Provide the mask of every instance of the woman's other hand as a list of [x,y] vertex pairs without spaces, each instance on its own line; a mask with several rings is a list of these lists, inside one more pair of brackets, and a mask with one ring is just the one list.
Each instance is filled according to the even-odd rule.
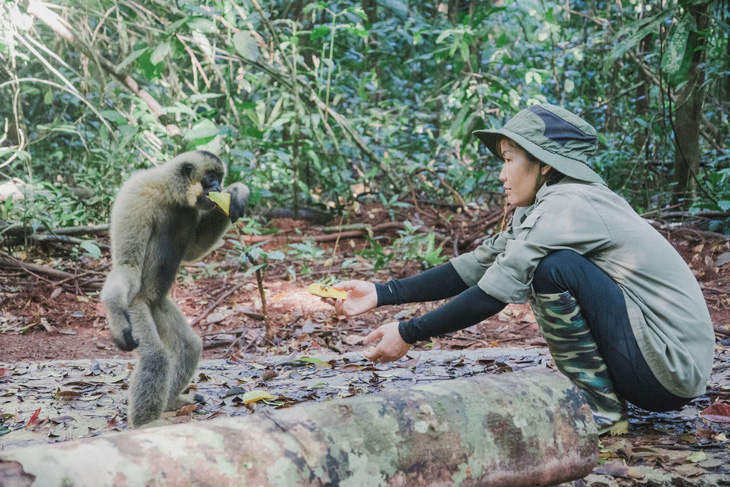
[[343,300],[339,299],[335,301],[334,305],[337,313],[349,316],[358,315],[377,307],[377,292],[374,284],[366,281],[360,281],[354,280],[352,281],[346,281],[334,284],[332,287],[339,290],[343,290],[348,292],[348,298]]
[[367,359],[377,363],[389,362],[397,360],[401,358],[410,350],[411,346],[401,338],[399,331],[399,322],[391,322],[381,326],[369,334],[364,341],[367,343],[373,342],[379,339],[379,343],[375,346],[364,350],[363,354]]

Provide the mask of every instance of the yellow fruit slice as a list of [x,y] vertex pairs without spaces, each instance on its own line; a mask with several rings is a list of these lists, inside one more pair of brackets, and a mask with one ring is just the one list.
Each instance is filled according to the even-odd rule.
[[329,286],[324,286],[324,287],[317,283],[312,283],[307,288],[309,293],[319,296],[329,298],[342,299],[346,299],[348,296],[347,291],[339,290]]
[[270,392],[262,390],[253,390],[245,393],[242,397],[244,404],[248,404],[253,402],[257,402],[264,399],[273,399],[275,398]]
[[230,209],[231,194],[223,192],[209,192],[207,196],[212,201],[226,214],[224,215],[229,215]]

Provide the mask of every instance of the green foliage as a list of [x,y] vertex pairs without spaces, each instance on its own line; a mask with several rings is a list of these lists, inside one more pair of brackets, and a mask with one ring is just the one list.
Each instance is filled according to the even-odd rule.
[[674,86],[686,80],[692,57],[696,47],[697,31],[697,25],[695,19],[690,15],[684,15],[678,23],[673,28],[667,42],[665,54],[662,58],[661,68]]
[[72,192],[74,188],[66,186],[60,183],[41,182],[34,186],[25,187],[23,193],[24,199],[6,201],[3,216],[10,221],[20,222],[34,229],[40,228],[48,230],[58,227],[67,227],[87,224],[87,216],[90,211],[106,211],[111,202],[107,196],[95,194],[92,190],[93,196],[89,198],[80,198]]
[[100,249],[95,241],[88,240],[84,240],[79,244],[79,248],[81,252],[81,254],[89,257],[93,259],[97,259],[101,258],[102,254]]
[[383,269],[387,266],[391,259],[392,255],[389,250],[388,250],[379,243],[380,237],[373,238],[369,237],[366,237],[369,245],[366,249],[356,252],[356,254],[362,256],[373,264],[373,270],[376,271]]
[[[700,199],[692,206],[691,211],[698,211],[705,210],[721,212],[726,214],[730,214],[730,150],[725,150],[716,161],[714,161],[715,170],[709,170],[704,173],[701,181],[716,198],[715,200],[709,199]],[[719,229],[726,233],[730,234],[730,219],[725,218],[712,223],[711,231],[719,231]]]
[[404,224],[404,229],[398,231],[400,236],[393,242],[393,256],[398,260],[418,262],[422,271],[440,264],[449,259],[441,254],[443,246],[435,247],[435,235],[431,233],[426,234],[417,232],[417,228],[407,221]]
[[[306,240],[305,242],[289,244],[290,250],[287,251],[288,260],[294,264],[298,264],[300,267],[300,274],[306,276],[311,274],[313,265],[324,260],[326,253],[325,249],[320,249],[314,240]],[[290,269],[290,273],[294,273],[294,268]]]
[[435,234],[419,233],[417,227],[406,221],[403,230],[398,231],[399,237],[386,247],[380,244],[379,237],[375,238],[367,237],[368,247],[356,253],[372,263],[375,271],[386,268],[392,261],[411,262],[417,262],[423,271],[447,261],[448,257],[442,255],[442,246],[435,246]]
[[[425,200],[452,201],[454,189],[466,200],[485,205],[497,204],[499,162],[479,146],[472,131],[501,124],[522,107],[545,101],[563,105],[590,120],[601,134],[601,149],[593,164],[636,208],[653,209],[670,201],[674,144],[669,96],[685,84],[692,55],[702,51],[706,57],[706,118],[719,134],[714,143],[723,147],[730,129],[723,101],[728,98],[730,68],[726,2],[713,3],[710,27],[701,30],[688,12],[695,2],[625,2],[617,8],[614,4],[581,2],[570,3],[531,0],[492,7],[489,2],[470,2],[467,10],[444,12],[447,3],[378,1],[374,22],[353,2],[266,2],[264,16],[252,4],[230,0],[137,5],[104,0],[91,4],[62,0],[54,4],[81,41],[70,44],[15,2],[0,3],[0,87],[0,183],[14,176],[29,184],[29,197],[4,210],[4,218],[48,228],[106,221],[117,188],[131,173],[193,148],[218,153],[229,166],[228,182],[245,181],[253,190],[253,202],[273,206],[307,204],[340,208],[359,193],[368,192],[392,205],[412,191]],[[703,139],[703,173],[698,175],[707,192],[697,191],[696,207],[723,207],[728,161]],[[400,237],[403,248],[429,250],[428,237],[406,233]],[[110,61],[120,76],[114,76],[85,54],[82,44]],[[373,260],[384,266],[389,258],[372,242]],[[81,200],[71,188],[93,189],[93,197]],[[438,249],[433,242],[425,267],[439,260]],[[647,109],[638,111],[639,88],[645,88]],[[128,75],[142,91],[134,95],[124,80]],[[163,107],[161,113],[146,102],[154,99]],[[293,248],[303,260],[306,250]]]

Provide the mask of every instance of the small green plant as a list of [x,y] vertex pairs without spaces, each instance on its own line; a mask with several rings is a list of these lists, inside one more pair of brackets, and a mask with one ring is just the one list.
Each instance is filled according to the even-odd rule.
[[[730,234],[730,188],[730,168],[724,168],[711,172],[707,172],[700,180],[700,184],[705,185],[706,191],[698,193],[699,198],[690,209],[690,212],[710,211],[725,215],[712,218],[708,223],[707,229],[714,232]],[[730,157],[730,152],[718,157],[718,164],[726,163]]]
[[355,253],[372,262],[374,271],[380,270],[386,267],[386,266],[390,261],[392,257],[391,253],[386,251],[382,245],[378,241],[379,237],[374,238],[366,237],[370,247]]
[[435,240],[435,235],[432,233],[426,234],[417,232],[417,227],[407,221],[404,224],[404,229],[397,232],[402,235],[393,242],[393,251],[398,260],[407,261],[417,261],[423,270],[433,267],[446,261],[447,257],[441,255],[442,250],[442,246],[436,247]]
[[293,243],[288,246],[292,249],[286,252],[291,258],[293,260],[300,263],[301,267],[300,271],[302,275],[308,275],[312,273],[311,263],[322,261],[326,254],[325,250],[318,248],[314,240],[307,240],[301,243]]
[[262,304],[262,312],[266,329],[267,338],[272,338],[273,334],[268,317],[265,290],[263,285],[265,272],[269,264],[269,259],[276,260],[281,260],[286,257],[281,251],[265,252],[261,246],[263,244],[257,244],[247,248],[242,245],[240,238],[235,240],[230,240],[239,256],[239,266],[244,271],[243,278],[245,279],[252,274],[255,274],[258,288]]
[[101,259],[102,253],[95,240],[84,240],[79,244],[78,249],[82,250],[81,254],[96,260]]
[[241,234],[248,235],[260,235],[266,233],[263,225],[256,220],[249,217],[245,217],[240,220],[242,223]]
[[327,276],[321,279],[317,279],[313,281],[323,287],[329,287],[339,281],[338,277],[334,275],[327,275]]

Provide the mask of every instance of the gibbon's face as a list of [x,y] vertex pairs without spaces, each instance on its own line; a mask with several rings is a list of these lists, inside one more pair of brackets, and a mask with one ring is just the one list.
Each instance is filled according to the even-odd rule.
[[215,205],[207,195],[211,192],[221,192],[222,175],[220,175],[213,171],[207,171],[200,182],[203,192],[197,202],[206,209],[213,208]]
[[219,158],[207,151],[192,151],[177,156],[172,162],[177,163],[182,175],[182,183],[185,187],[185,199],[189,206],[195,206],[203,210],[208,210],[216,206],[208,197],[209,192],[220,192],[225,174],[225,167]]

